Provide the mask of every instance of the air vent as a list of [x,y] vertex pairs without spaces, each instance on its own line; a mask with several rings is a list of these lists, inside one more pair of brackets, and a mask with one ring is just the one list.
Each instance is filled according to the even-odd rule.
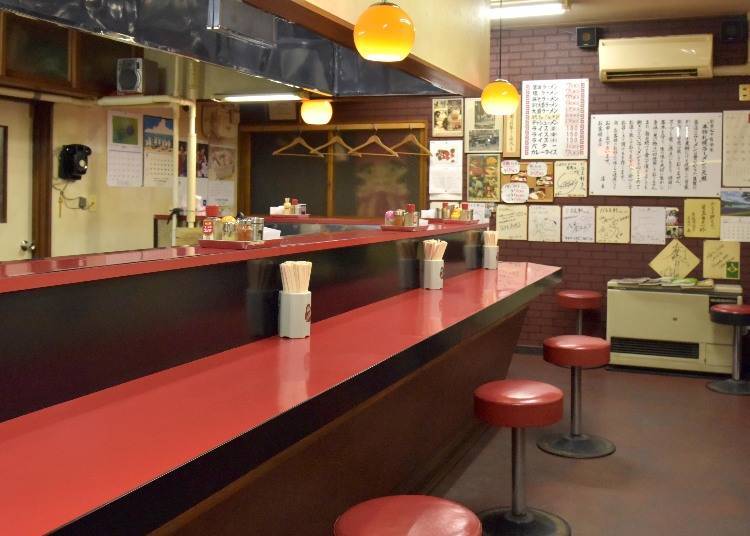
[[606,74],[607,81],[628,80],[665,79],[687,79],[698,78],[699,74],[697,69],[671,69],[669,70],[639,71],[607,71]]
[[694,343],[674,342],[612,337],[611,342],[611,351],[617,353],[638,355],[641,356],[657,356],[690,359],[699,359],[699,343]]

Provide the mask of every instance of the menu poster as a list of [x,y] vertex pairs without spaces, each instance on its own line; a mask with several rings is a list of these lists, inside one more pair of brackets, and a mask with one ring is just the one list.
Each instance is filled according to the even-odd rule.
[[144,115],[143,120],[144,159],[143,176],[143,185],[147,187],[171,187],[175,175],[173,155],[173,119]]
[[465,101],[465,153],[500,153],[502,150],[503,116],[495,116],[486,113],[482,107],[480,98],[467,98]]
[[684,197],[718,197],[721,185],[722,127],[722,115],[717,113],[649,114],[591,115],[591,147],[589,187],[589,195]]
[[750,110],[742,111],[724,111],[723,116],[723,185],[727,187],[750,187]]
[[595,208],[591,206],[567,205],[562,208],[562,242],[595,243]]
[[666,241],[665,231],[666,213],[666,207],[631,207],[631,238],[630,242],[633,244],[649,244],[664,245]]
[[471,202],[500,202],[500,155],[470,154],[467,157],[467,200]]
[[522,159],[586,159],[588,155],[588,131],[589,117],[588,113],[589,83],[588,79],[570,79],[566,80],[552,80],[524,81],[522,93]]
[[133,113],[108,111],[107,171],[107,185],[115,187],[143,187],[143,146],[141,137],[142,133],[141,125],[142,121],[142,115]]
[[684,204],[684,236],[688,237],[711,238],[719,238],[720,234],[720,220],[721,202],[717,199],[685,199]]
[[588,193],[587,174],[587,170],[588,166],[586,161],[556,161],[554,164],[554,175],[555,179],[554,190],[554,197],[587,197]]
[[431,140],[428,145],[431,153],[429,169],[429,194],[431,199],[440,200],[461,200],[463,184],[463,140]]
[[561,207],[558,205],[536,205],[529,207],[528,221],[529,220],[528,240],[540,242],[560,242],[561,232]]
[[728,279],[736,280],[740,279],[740,243],[735,241],[706,240],[703,244],[703,278]]
[[[511,174],[501,173],[501,187],[507,198],[511,196],[511,191],[506,192],[506,186],[510,184],[520,184],[525,185],[528,189],[528,202],[541,203],[552,203],[554,199],[554,166],[552,162],[520,162],[517,168],[517,172]],[[508,170],[516,171],[510,167],[510,161],[503,161],[509,163],[503,166],[503,171]],[[516,200],[514,202],[520,202]]]
[[528,205],[507,205],[499,204],[496,209],[496,229],[499,240],[527,240],[527,231],[528,209]]
[[596,208],[596,243],[628,244],[630,240],[630,207],[626,206],[600,206]]
[[504,117],[504,125],[503,132],[504,132],[502,148],[503,156],[506,157],[517,158],[521,156],[521,146],[520,139],[521,135],[520,124],[521,123],[520,116],[521,111],[519,106],[513,115],[507,116]]
[[729,241],[750,242],[750,191],[736,191],[726,190],[721,192],[721,223],[720,236],[721,240]]
[[432,137],[464,137],[463,98],[436,98],[432,99],[432,112],[433,116],[432,129]]
[[686,278],[690,272],[697,267],[700,261],[689,249],[682,244],[679,240],[674,239],[648,264],[660,277]]

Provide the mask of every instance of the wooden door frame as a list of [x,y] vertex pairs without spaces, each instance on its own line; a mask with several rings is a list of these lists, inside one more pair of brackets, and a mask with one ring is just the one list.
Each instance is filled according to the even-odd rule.
[[52,256],[52,238],[51,233],[52,211],[52,192],[51,183],[53,175],[53,152],[52,141],[53,103],[42,101],[30,101],[32,117],[32,240],[36,246],[33,254],[33,258],[43,258]]

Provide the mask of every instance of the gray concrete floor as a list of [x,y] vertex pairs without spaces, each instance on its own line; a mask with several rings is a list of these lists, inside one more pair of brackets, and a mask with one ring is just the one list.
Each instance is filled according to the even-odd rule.
[[[583,372],[583,431],[606,437],[616,444],[618,450],[610,457],[588,460],[572,460],[545,454],[536,447],[536,438],[551,431],[563,431],[569,424],[569,406],[561,423],[544,429],[529,429],[527,433],[527,501],[530,506],[556,513],[569,522],[576,536],[656,535],[661,536],[750,536],[750,398],[722,395],[706,390],[705,379],[597,369]],[[510,503],[510,431],[489,429],[461,461],[430,493],[457,501],[476,511]],[[539,356],[519,355],[515,356],[508,377],[534,379],[562,387],[569,404],[569,371],[546,363]]]

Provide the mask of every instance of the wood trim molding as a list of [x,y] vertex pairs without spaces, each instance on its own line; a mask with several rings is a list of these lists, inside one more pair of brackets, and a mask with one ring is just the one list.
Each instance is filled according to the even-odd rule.
[[53,103],[41,101],[35,101],[31,103],[33,117],[32,124],[32,137],[33,141],[32,158],[32,239],[36,246],[33,257],[38,258],[50,257],[52,253],[51,229],[52,207],[52,194],[51,181],[53,170],[52,128]]
[[[247,4],[307,28],[332,41],[354,50],[353,29],[352,24],[327,12],[304,0],[242,0]],[[411,54],[402,62],[391,64],[396,68],[414,76],[425,80],[451,93],[468,97],[477,97],[481,95],[482,89],[430,63]]]
[[238,148],[239,152],[238,159],[237,192],[237,210],[247,215],[251,214],[251,164],[251,135],[246,132],[240,132],[238,139]]

